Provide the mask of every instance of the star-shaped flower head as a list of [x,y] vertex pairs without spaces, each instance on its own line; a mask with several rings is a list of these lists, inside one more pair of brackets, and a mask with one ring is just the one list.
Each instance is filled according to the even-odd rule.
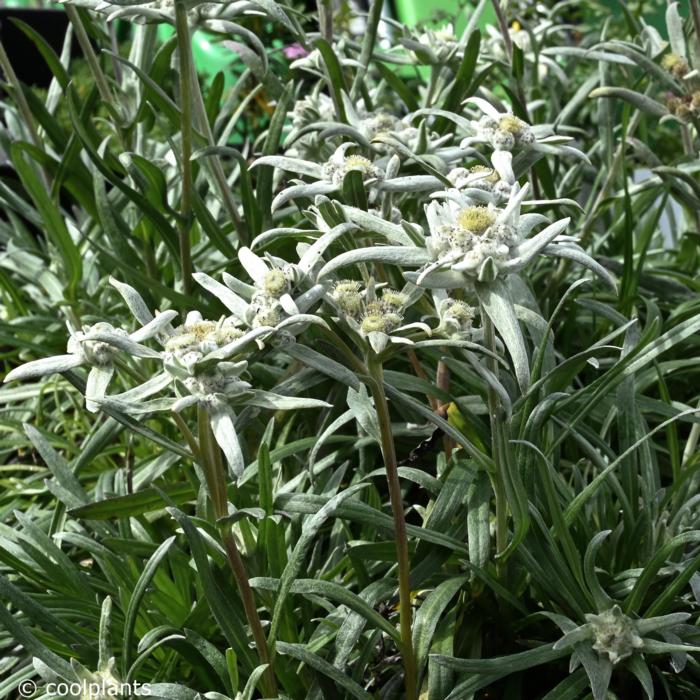
[[508,110],[500,111],[487,100],[477,97],[470,97],[464,104],[474,104],[484,116],[473,120],[466,126],[471,133],[460,143],[463,149],[479,143],[489,144],[494,151],[491,161],[499,176],[508,183],[515,183],[511,154],[527,150],[533,150],[544,154],[574,157],[588,161],[584,153],[570,145],[573,139],[555,134],[550,125],[532,126]]
[[40,378],[46,375],[68,371],[82,366],[89,367],[86,388],[86,408],[93,413],[98,410],[100,401],[104,398],[107,387],[114,373],[113,358],[120,352],[136,357],[159,357],[159,353],[141,343],[157,335],[168,327],[177,313],[173,311],[167,311],[151,317],[143,323],[142,327],[130,333],[107,322],[99,322],[76,329],[69,322],[68,329],[67,354],[31,361],[12,370],[5,378],[5,382]]
[[415,53],[419,60],[427,64],[434,64],[443,63],[463,54],[464,48],[456,34],[452,23],[448,23],[435,29],[428,27],[416,36],[401,39],[401,43],[407,48]]
[[[162,361],[162,371],[143,384],[121,394],[105,397],[104,402],[109,403],[128,413],[141,414],[165,410],[182,411],[192,406],[198,406],[205,410],[216,440],[221,448],[234,475],[240,477],[245,465],[236,430],[236,407],[258,407],[279,410],[327,406],[326,402],[294,397],[282,396],[255,388],[243,378],[253,353],[268,339],[285,328],[285,321],[275,327],[257,322],[254,307],[227,287],[206,276],[199,275],[198,280],[235,313],[215,321],[205,319],[199,311],[190,311],[180,326],[163,328],[159,336],[164,351],[153,354]],[[113,280],[134,315],[140,320],[149,318],[150,312],[141,296],[130,286]],[[279,304],[286,294],[286,284],[277,276],[262,275],[260,293],[274,293]],[[312,322],[305,315],[299,313],[286,319],[287,327],[293,329],[294,325]],[[170,396],[146,401],[148,397],[167,390]],[[315,293],[320,298],[324,288],[319,284]],[[290,296],[288,302],[298,308]]]
[[318,195],[323,195],[338,191],[342,186],[346,175],[354,171],[361,172],[363,183],[370,185],[384,177],[383,171],[368,158],[359,154],[347,154],[349,148],[358,147],[353,143],[347,142],[340,145],[326,162],[322,164],[297,158],[282,156],[264,156],[256,160],[251,166],[269,165],[287,171],[305,175],[315,180],[312,184],[298,181],[286,188],[275,197],[271,207],[273,212],[288,202],[301,197],[312,198]]
[[[243,246],[238,253],[240,263],[253,281],[253,285],[247,284],[227,273],[223,274],[224,285],[204,273],[195,273],[194,277],[196,281],[221,301],[231,312],[238,325],[244,325],[252,329],[270,327],[276,331],[271,337],[272,342],[293,342],[293,337],[312,324],[324,324],[321,318],[309,312],[324,294],[324,287],[307,279],[304,269],[272,256],[261,257],[248,248]],[[302,290],[299,284],[303,279],[307,288]]]
[[350,328],[368,341],[374,352],[378,354],[384,351],[389,344],[413,344],[412,340],[402,334],[409,331],[418,330],[429,336],[432,330],[422,322],[403,324],[405,311],[421,296],[422,291],[409,284],[402,292],[384,286],[378,287],[372,279],[364,288],[360,282],[353,280],[341,280],[335,283],[327,298]]

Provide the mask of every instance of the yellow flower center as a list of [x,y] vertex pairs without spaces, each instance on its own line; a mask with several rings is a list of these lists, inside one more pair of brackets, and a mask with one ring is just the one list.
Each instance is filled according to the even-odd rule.
[[498,125],[499,130],[516,135],[522,131],[524,126],[524,122],[514,115],[506,115],[500,118]]
[[445,315],[453,319],[461,324],[467,324],[472,322],[474,318],[474,309],[465,303],[460,301],[454,301],[448,308],[445,313]]
[[381,331],[385,331],[386,326],[384,317],[381,315],[373,314],[364,316],[362,320],[361,329],[364,333],[376,332]]
[[194,324],[189,328],[187,330],[194,335],[195,339],[199,342],[205,340],[212,332],[216,330],[217,324],[211,321],[201,321]]
[[365,173],[369,173],[372,168],[372,164],[370,160],[360,155],[352,155],[345,158],[344,165],[345,171],[348,172],[354,170],[358,170]]
[[287,285],[287,281],[286,277],[282,271],[278,269],[272,269],[266,273],[262,285],[264,292],[274,297],[279,297],[285,290]]
[[402,308],[406,301],[406,296],[397,291],[392,289],[385,289],[382,293],[381,301],[382,305],[386,306],[393,310],[398,310]]
[[668,70],[672,70],[676,66],[682,63],[685,60],[680,56],[676,54],[670,53],[664,56],[662,60],[662,67]]
[[495,214],[486,207],[482,206],[470,206],[463,209],[458,213],[457,220],[461,228],[477,234],[482,234],[494,223],[496,218]]

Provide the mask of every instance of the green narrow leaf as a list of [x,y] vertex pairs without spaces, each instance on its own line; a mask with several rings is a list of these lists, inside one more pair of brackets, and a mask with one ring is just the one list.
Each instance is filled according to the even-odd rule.
[[69,232],[62,215],[57,207],[51,200],[45,188],[34,167],[25,160],[25,155],[28,151],[27,144],[17,141],[10,146],[11,157],[15,169],[22,183],[35,205],[44,222],[49,239],[58,251],[61,257],[68,284],[67,296],[72,299],[76,296],[78,286],[82,277],[82,257]]
[[189,517],[171,505],[167,510],[183,529],[187,538],[200,578],[201,585],[206,599],[214,617],[219,625],[229,644],[236,652],[237,656],[248,669],[253,669],[255,665],[254,657],[248,646],[248,638],[240,612],[232,606],[232,600],[223,592],[214,575],[201,536]]
[[444,581],[432,591],[428,595],[422,603],[415,617],[413,628],[413,644],[419,676],[419,680],[428,660],[428,656],[434,635],[446,608],[457,593],[468,580],[468,576],[460,576]]
[[320,527],[344,502],[361,490],[367,488],[368,484],[357,484],[325,501],[321,508],[305,521],[302,529],[302,533],[294,548],[280,580],[280,586],[274,609],[267,642],[272,643],[276,640],[277,632],[281,619],[282,610],[293,583],[301,570],[306,556]]
[[348,93],[348,87],[340,63],[331,45],[324,38],[317,38],[313,45],[319,50],[322,57],[326,68],[328,87],[334,102],[339,122],[347,123],[347,116],[345,110],[342,93]]
[[130,668],[132,639],[140,605],[155,574],[158,567],[167,554],[175,540],[175,536],[171,536],[164,541],[153,554],[142,571],[130,597],[125,616],[122,645],[122,670],[125,678]]
[[70,77],[61,63],[60,59],[52,47],[41,34],[28,24],[16,17],[10,17],[9,21],[20,29],[34,44],[64,92],[70,81]]
[[489,317],[505,344],[512,359],[515,375],[522,391],[526,394],[530,381],[529,361],[524,339],[514,308],[514,304],[507,286],[497,279],[493,282],[485,284],[477,283],[475,287],[478,298],[485,312]]
[[[263,147],[263,156],[275,155],[279,149],[282,132],[287,116],[287,112],[291,103],[294,85],[290,83],[279,98],[274,114],[271,120],[267,135]],[[274,167],[267,165],[258,169],[256,193],[259,207],[262,217],[262,230],[270,226],[271,220],[271,209]]]
[[276,648],[279,653],[287,655],[301,661],[314,670],[330,678],[340,687],[344,689],[351,695],[359,700],[373,700],[371,695],[365,691],[362,687],[346,674],[339,670],[316,654],[308,650],[305,645],[297,644],[290,644],[282,642],[277,642]]
[[[389,622],[357,595],[347,590],[344,586],[334,582],[315,579],[297,579],[291,584],[290,593],[311,596],[317,595],[341,604],[360,615],[373,626],[381,630],[396,642],[400,644],[400,636],[396,627]],[[278,591],[280,587],[280,580],[271,578],[255,578],[250,581],[252,587],[265,590]],[[392,543],[387,543],[392,547]]]

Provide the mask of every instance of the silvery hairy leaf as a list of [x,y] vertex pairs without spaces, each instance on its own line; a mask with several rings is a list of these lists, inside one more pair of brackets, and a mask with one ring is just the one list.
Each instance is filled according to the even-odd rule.
[[31,361],[12,370],[7,374],[4,380],[5,382],[26,380],[38,378],[49,374],[60,373],[70,370],[82,365],[85,361],[82,357],[71,354],[57,356]]
[[245,468],[245,463],[235,427],[235,413],[230,408],[217,402],[217,405],[209,409],[209,419],[216,442],[222,450],[232,474],[237,478],[241,476]]
[[114,373],[114,369],[111,365],[102,367],[93,365],[88,374],[85,394],[87,410],[93,413],[99,411],[99,405],[98,401],[104,398],[107,387]]
[[488,315],[507,348],[512,360],[516,378],[522,391],[526,392],[530,383],[530,371],[528,355],[524,337],[515,313],[513,301],[507,286],[500,280],[487,284],[477,284],[475,288],[478,297],[484,311]]
[[370,262],[377,262],[415,267],[428,263],[430,259],[428,252],[423,248],[403,246],[377,246],[370,248],[361,248],[341,254],[326,264],[319,273],[319,279],[329,275],[342,267],[359,263]]

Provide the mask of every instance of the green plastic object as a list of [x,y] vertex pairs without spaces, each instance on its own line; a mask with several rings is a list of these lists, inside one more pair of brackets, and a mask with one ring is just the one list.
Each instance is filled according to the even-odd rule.
[[[431,22],[436,26],[440,26],[448,22],[452,23],[458,36],[464,29],[475,6],[462,0],[395,0],[397,19],[407,26],[414,26],[419,23]],[[495,24],[496,18],[494,8],[490,3],[482,13],[478,26],[482,30],[488,25]],[[442,16],[441,20],[433,21],[439,12]]]

